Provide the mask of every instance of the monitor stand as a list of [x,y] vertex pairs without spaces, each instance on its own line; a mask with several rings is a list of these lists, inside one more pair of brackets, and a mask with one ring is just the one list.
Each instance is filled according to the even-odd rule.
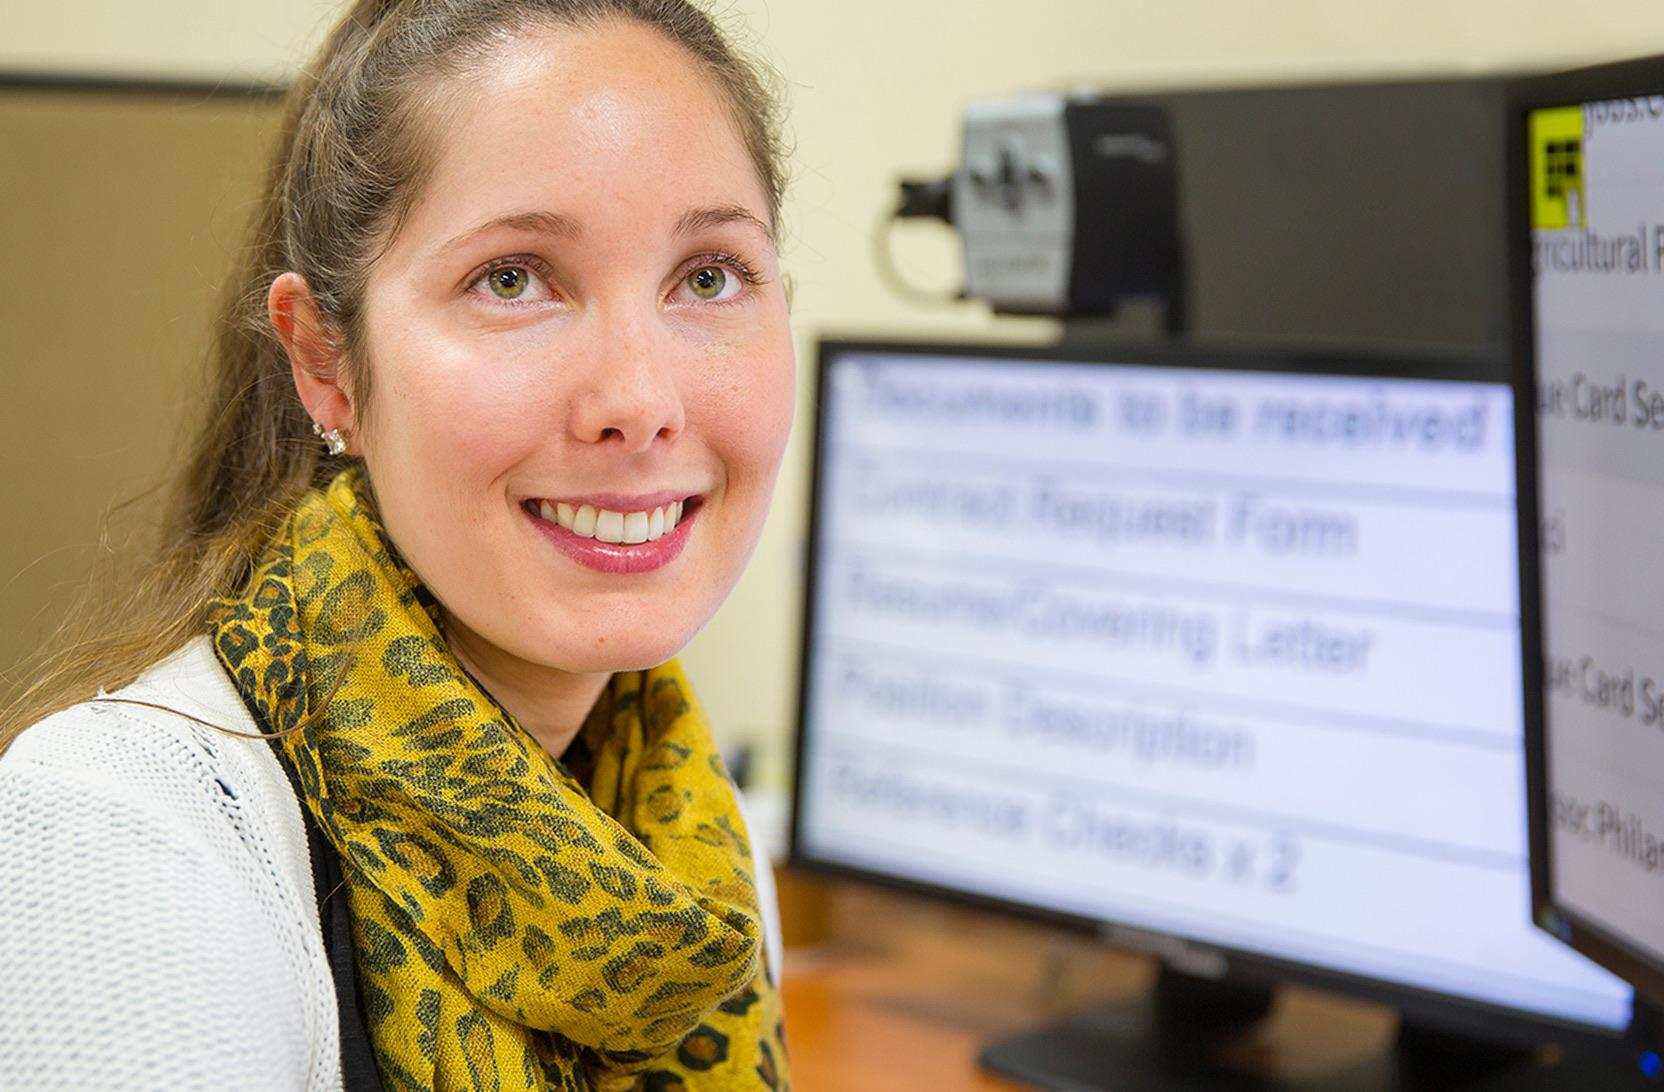
[[978,1062],[990,1072],[1041,1088],[1085,1092],[1097,1089],[1138,1090],[1242,1089],[1273,1088],[1276,1084],[1229,1068],[1214,1060],[1217,1046],[1249,1030],[1271,1010],[1272,990],[1235,983],[1215,982],[1176,973],[1163,967],[1149,996],[1134,1002],[1093,1008],[1056,1024],[987,1044]]
[[1139,1001],[1093,1008],[1050,1026],[988,1043],[978,1058],[987,1071],[1039,1088],[1073,1092],[1161,1090],[1246,1090],[1250,1089],[1357,1090],[1461,1089],[1479,1092],[1508,1089],[1573,1090],[1642,1088],[1634,1070],[1607,1056],[1567,1055],[1543,1065],[1535,1051],[1498,1045],[1404,1024],[1393,1049],[1321,1077],[1295,1081],[1231,1066],[1224,1057],[1244,1052],[1227,1050],[1271,1010],[1271,989],[1194,978],[1163,969],[1151,994]]

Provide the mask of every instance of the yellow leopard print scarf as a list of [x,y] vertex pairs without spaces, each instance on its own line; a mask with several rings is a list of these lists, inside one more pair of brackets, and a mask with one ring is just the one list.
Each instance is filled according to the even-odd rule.
[[388,1089],[680,1090],[785,1088],[787,1080],[778,995],[762,970],[760,921],[748,844],[729,778],[677,665],[615,676],[580,733],[571,767],[550,756],[460,668],[437,629],[438,606],[389,546],[362,473],[354,467],[306,498],[261,555],[245,594],[213,604],[210,621],[217,654],[266,732],[291,728],[327,702],[323,716],[279,744],[321,829],[342,857],[365,1014],[380,1073]]

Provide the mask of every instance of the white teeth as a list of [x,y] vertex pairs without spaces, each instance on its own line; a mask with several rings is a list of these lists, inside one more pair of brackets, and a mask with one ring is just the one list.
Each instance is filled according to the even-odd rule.
[[609,510],[599,510],[597,514],[594,537],[600,541],[611,543],[620,543],[624,541],[625,516],[621,513]]
[[592,537],[600,541],[618,544],[636,544],[655,540],[674,530],[680,521],[684,510],[684,503],[679,501],[649,510],[626,513],[596,508],[589,505],[574,506],[564,502],[538,501],[538,511],[543,519],[561,526],[582,537]]

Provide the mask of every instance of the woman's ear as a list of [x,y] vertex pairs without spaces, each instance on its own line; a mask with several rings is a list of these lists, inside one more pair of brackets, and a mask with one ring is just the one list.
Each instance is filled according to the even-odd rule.
[[307,282],[300,274],[288,270],[272,282],[267,299],[268,317],[288,357],[299,397],[310,416],[324,429],[339,429],[343,435],[351,437],[356,421],[351,392],[346,380],[343,347],[318,308]]

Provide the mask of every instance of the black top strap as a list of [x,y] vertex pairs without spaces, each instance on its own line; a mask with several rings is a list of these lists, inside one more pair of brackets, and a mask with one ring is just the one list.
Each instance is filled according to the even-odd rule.
[[348,903],[338,853],[323,834],[303,797],[297,776],[277,741],[269,741],[294,791],[306,831],[322,937],[335,988],[340,1033],[341,1065],[344,1092],[384,1092],[358,993]]

